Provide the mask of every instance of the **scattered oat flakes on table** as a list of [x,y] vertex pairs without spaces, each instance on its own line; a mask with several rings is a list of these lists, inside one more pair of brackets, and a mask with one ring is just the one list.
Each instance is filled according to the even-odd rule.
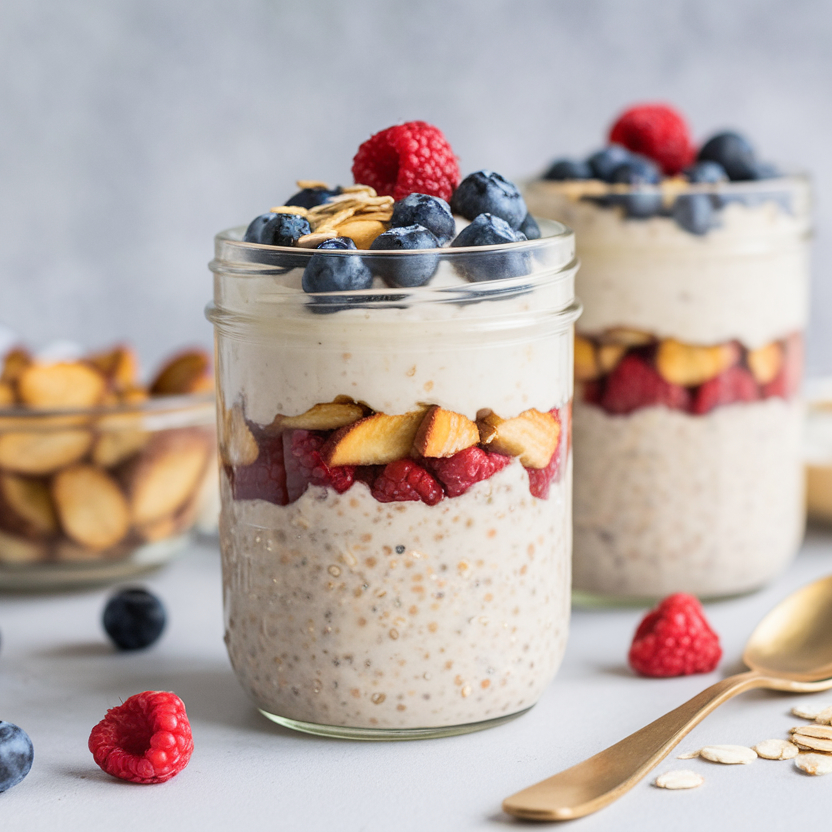
[[816,720],[822,713],[829,712],[832,717],[832,704],[828,703],[819,703],[807,702],[794,706],[791,710],[792,714],[801,718],[812,720]]
[[751,748],[738,745],[725,744],[723,745],[712,745],[703,747],[699,753],[701,757],[712,762],[731,765],[734,764],[748,764],[754,761],[757,757],[757,753]]
[[704,778],[697,773],[690,770],[671,770],[660,775],[654,780],[654,785],[660,788],[671,790],[692,789],[704,784]]
[[762,758],[772,760],[782,760],[791,759],[797,756],[799,752],[798,747],[793,743],[787,740],[777,739],[767,739],[755,745],[753,750]]

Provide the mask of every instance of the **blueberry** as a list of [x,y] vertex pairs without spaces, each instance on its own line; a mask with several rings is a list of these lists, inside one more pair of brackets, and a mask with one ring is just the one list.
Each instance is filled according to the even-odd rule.
[[103,615],[103,626],[108,635],[120,650],[134,650],[148,647],[158,639],[166,625],[166,613],[161,601],[153,594],[143,588],[131,587],[120,591],[111,597],[105,607]]
[[17,726],[11,723],[0,721],[0,793],[4,792],[21,782],[29,772],[32,766],[34,754],[32,741],[26,732]]
[[688,181],[695,184],[715,184],[728,181],[728,176],[723,166],[715,161],[706,160],[697,162],[688,168],[683,172]]
[[[610,183],[630,185],[630,191],[625,194],[611,193],[608,198],[609,205],[622,205],[628,217],[641,219],[655,215],[662,209],[662,194],[654,187],[660,180],[661,174],[657,166],[650,160],[633,154],[628,161],[621,164],[610,175]],[[647,185],[648,191],[638,190]]]
[[487,170],[481,170],[467,176],[458,186],[451,199],[451,207],[454,212],[470,220],[484,213],[488,213],[505,221],[514,229],[518,229],[528,212],[523,198],[516,186],[497,173]]
[[541,238],[541,231],[534,217],[528,212],[525,218],[518,229],[529,240]]
[[[508,252],[504,253],[485,252],[472,254],[468,257],[453,260],[456,270],[469,280],[476,282],[525,275],[530,273],[530,259],[527,252]],[[526,237],[522,232],[514,230],[503,219],[484,212],[478,216],[467,226],[463,229],[451,243],[451,248],[489,246],[525,241]]]
[[308,221],[299,215],[284,213],[268,213],[256,217],[247,228],[244,238],[244,242],[276,246],[293,246],[301,236],[311,233],[311,227]]
[[569,159],[559,159],[552,163],[542,177],[545,180],[559,181],[570,180],[584,180],[593,178],[593,169],[588,161],[577,161]]
[[[359,256],[317,253],[310,257],[302,278],[302,287],[305,292],[312,293],[368,289],[372,284],[372,274]],[[356,250],[355,242],[348,238],[339,237],[324,241],[317,247],[319,251],[335,251]]]
[[433,234],[437,241],[439,246],[445,246],[450,242],[455,233],[455,222],[449,204],[444,200],[438,197],[417,193],[413,193],[394,204],[392,217],[390,223],[391,228],[419,225],[424,227]]
[[614,170],[623,163],[630,160],[633,154],[627,149],[620,145],[612,144],[590,156],[587,162],[591,170],[594,177],[603,181],[609,181]]
[[334,189],[329,189],[322,187],[314,187],[310,188],[305,188],[296,193],[285,202],[285,206],[296,206],[309,209],[325,203],[331,197],[336,196],[342,193],[342,189],[339,186]]
[[[413,287],[423,285],[429,281],[435,272],[438,265],[438,255],[434,253],[427,253],[423,255],[413,256],[408,255],[385,257],[375,257],[370,260],[373,272],[383,278],[388,285],[395,287]],[[416,224],[402,227],[394,227],[376,237],[370,245],[370,251],[386,251],[399,252],[426,249],[434,249],[440,247],[437,239],[426,227]]]
[[323,241],[317,246],[317,249],[328,250],[357,250],[357,246],[352,238],[343,236],[336,236]]
[[754,175],[752,178],[757,180],[764,179],[776,178],[782,175],[777,166],[771,163],[759,161],[754,164]]
[[756,178],[755,174],[757,165],[753,148],[747,140],[739,134],[734,132],[723,132],[714,136],[705,143],[700,150],[697,159],[699,161],[713,161],[721,164],[732,181],[743,181]]
[[709,194],[682,194],[677,197],[672,208],[672,217],[680,227],[696,235],[704,235],[714,226],[714,204]]

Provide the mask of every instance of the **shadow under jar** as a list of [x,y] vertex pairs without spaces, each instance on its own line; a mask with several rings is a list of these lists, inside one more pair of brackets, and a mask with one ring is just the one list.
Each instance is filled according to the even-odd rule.
[[494,725],[529,709],[555,675],[566,645],[570,600],[571,504],[570,430],[575,272],[573,234],[560,224],[545,221],[541,240],[472,249],[435,249],[436,271],[428,286],[310,295],[301,290],[301,276],[311,256],[359,258],[377,275],[412,267],[425,252],[308,251],[241,243],[242,228],[216,237],[215,297],[207,315],[215,324],[221,459],[221,539],[226,641],[232,665],[245,690],[265,715],[288,727],[319,734],[368,739],[401,739],[456,734]]
[[690,186],[670,179],[662,186],[638,189],[596,182],[531,182],[526,191],[530,210],[566,222],[575,229],[581,266],[577,287],[585,308],[576,342],[574,585],[577,598],[589,601],[656,598],[678,590],[708,598],[732,595],[758,589],[784,569],[798,550],[804,529],[800,388],[809,284],[810,194],[806,178],[793,176],[753,182]]

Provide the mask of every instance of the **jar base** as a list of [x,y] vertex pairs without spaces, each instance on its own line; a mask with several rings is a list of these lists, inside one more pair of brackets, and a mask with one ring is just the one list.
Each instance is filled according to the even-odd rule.
[[[609,594],[572,588],[572,608],[636,608],[653,607],[672,592],[665,592],[660,594],[632,596]],[[768,582],[746,589],[721,593],[707,593],[699,594],[695,593],[701,602],[706,603],[729,600],[750,595],[761,590]]]
[[270,713],[263,709],[259,709],[264,716],[281,726],[300,732],[332,738],[369,741],[397,741],[440,738],[471,733],[501,725],[527,713],[533,706],[514,713],[500,717],[468,724],[422,728],[381,729],[369,728],[357,728],[342,726],[333,726],[294,720]]

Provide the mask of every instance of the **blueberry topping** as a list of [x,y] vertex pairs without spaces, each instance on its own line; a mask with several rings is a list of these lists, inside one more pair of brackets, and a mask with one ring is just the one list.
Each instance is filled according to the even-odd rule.
[[338,236],[324,240],[315,248],[325,250],[357,250],[357,247],[353,239],[349,237]]
[[[413,287],[423,285],[429,281],[435,272],[438,265],[438,255],[434,253],[427,253],[420,256],[397,256],[372,258],[371,263],[373,271],[384,279],[387,284],[394,287]],[[419,224],[400,227],[394,227],[376,237],[370,245],[370,251],[390,251],[395,252],[439,248],[438,239],[426,228]]]
[[244,242],[276,246],[293,246],[300,237],[311,233],[311,227],[308,221],[299,215],[284,213],[271,213],[257,216],[247,228],[244,238]]
[[394,228],[418,225],[424,227],[433,234],[437,241],[439,246],[445,246],[450,242],[455,233],[455,222],[449,204],[444,200],[438,197],[417,193],[413,193],[394,204],[390,227]]
[[714,226],[714,203],[710,195],[704,194],[682,194],[677,197],[672,208],[672,216],[679,226],[691,233],[698,235],[705,235]]
[[326,252],[356,250],[355,243],[349,238],[337,237],[322,242],[316,250],[324,253],[315,253],[310,257],[302,278],[302,287],[305,292],[313,293],[368,289],[372,286],[372,274],[359,256]]
[[[628,217],[642,219],[655,215],[662,209],[662,194],[654,187],[661,180],[661,172],[651,160],[633,154],[628,161],[621,164],[611,174],[610,181],[615,184],[625,184],[630,186],[630,191],[625,194],[611,193],[608,198],[610,205],[622,205]],[[639,191],[641,186],[647,186],[648,191]]]
[[541,238],[541,231],[536,221],[532,215],[528,213],[518,229],[529,240]]
[[610,181],[613,171],[624,162],[629,161],[633,154],[627,149],[620,145],[612,144],[590,156],[587,162],[591,170],[594,177],[603,181]]
[[[507,252],[503,254],[496,254],[489,252],[489,257],[481,257],[474,253],[468,258],[453,261],[456,269],[468,279],[475,282],[523,275],[530,273],[530,260],[527,252]],[[503,219],[484,212],[478,216],[467,226],[463,229],[451,243],[451,248],[489,246],[523,241],[527,238],[522,232],[512,229]]]
[[544,180],[560,181],[571,180],[584,180],[593,178],[593,169],[588,161],[579,161],[568,159],[560,159],[553,162],[543,176]]
[[715,161],[706,160],[697,162],[688,168],[683,172],[688,181],[695,184],[714,184],[728,181],[728,176],[723,166]]
[[756,162],[754,168],[754,175],[752,178],[757,180],[764,179],[776,178],[782,175],[776,165],[766,162]]
[[753,148],[747,140],[739,134],[734,132],[723,132],[712,137],[701,148],[697,157],[698,161],[713,161],[721,164],[732,181],[743,181],[757,178],[756,174],[757,164]]
[[479,215],[487,213],[504,220],[512,229],[518,229],[528,212],[522,196],[516,186],[497,173],[489,170],[481,170],[467,176],[458,186],[451,199],[451,207],[454,212],[470,220],[474,220]]
[[32,742],[28,734],[16,725],[8,722],[0,721],[0,793],[4,792],[21,782],[29,772],[32,766],[34,754]]
[[158,639],[166,625],[166,613],[161,601],[153,594],[142,588],[131,587],[120,591],[111,597],[105,607],[103,615],[103,626],[108,635],[120,650],[132,650],[146,648]]
[[292,196],[285,203],[286,206],[295,206],[309,209],[325,203],[331,197],[336,196],[342,193],[342,189],[339,186],[334,189],[329,189],[322,187],[315,187],[311,188],[305,188]]

